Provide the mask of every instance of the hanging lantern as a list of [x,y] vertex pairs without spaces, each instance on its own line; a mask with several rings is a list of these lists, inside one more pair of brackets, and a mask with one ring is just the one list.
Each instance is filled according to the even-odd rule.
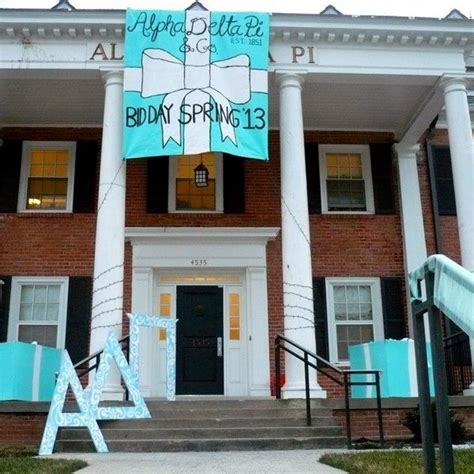
[[208,185],[208,180],[209,172],[206,166],[201,162],[194,170],[194,183],[196,187],[207,187]]

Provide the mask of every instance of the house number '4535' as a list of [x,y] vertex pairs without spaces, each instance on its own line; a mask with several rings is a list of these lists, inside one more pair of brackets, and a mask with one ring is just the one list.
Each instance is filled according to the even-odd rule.
[[191,265],[194,266],[206,266],[207,264],[207,259],[192,259],[191,261]]

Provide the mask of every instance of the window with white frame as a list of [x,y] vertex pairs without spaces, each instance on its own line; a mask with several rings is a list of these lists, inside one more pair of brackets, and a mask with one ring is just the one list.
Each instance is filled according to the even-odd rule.
[[[169,212],[223,212],[223,163],[222,154],[210,153],[204,153],[195,155],[183,155],[170,158],[170,181],[168,201],[168,206]],[[208,172],[207,186],[196,186],[194,172],[195,168],[202,163],[207,168]]]
[[320,182],[322,202],[322,211],[327,213],[336,212],[359,212],[374,213],[374,205],[370,158],[370,147],[366,145],[319,145]]
[[349,359],[349,346],[383,339],[383,319],[381,297],[380,282],[379,278],[327,278],[326,283],[328,326],[330,360],[336,363],[347,363]]
[[31,342],[35,341],[39,344],[51,347],[64,348],[67,309],[68,277],[39,278],[35,277],[12,277],[12,284],[8,337],[9,341]]
[[76,146],[75,142],[26,141],[23,144],[23,152],[18,207],[18,211],[35,211],[48,212],[53,211],[57,212],[72,211],[74,171]]

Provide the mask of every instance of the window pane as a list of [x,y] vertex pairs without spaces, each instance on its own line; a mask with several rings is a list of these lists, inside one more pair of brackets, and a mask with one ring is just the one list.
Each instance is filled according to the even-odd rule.
[[[216,175],[216,157],[212,152],[200,155],[193,155],[179,156],[177,166],[176,193],[176,210],[215,210],[216,204],[215,189],[216,185],[215,181]],[[196,187],[194,183],[194,168],[202,162],[209,170],[208,187]]]
[[57,303],[49,303],[51,304],[47,304],[46,311],[46,320],[51,321],[58,321],[59,315],[59,304]]
[[370,303],[371,301],[371,293],[370,286],[361,285],[360,287],[359,285],[359,292],[360,302],[363,303]]
[[360,308],[360,319],[363,320],[371,320],[373,319],[372,314],[372,305],[369,303],[361,303]]
[[47,300],[47,293],[48,289],[46,285],[35,285],[34,290],[34,302],[37,303],[45,303]]
[[334,307],[335,311],[335,319],[338,320],[347,320],[347,305],[344,303],[335,303]]
[[35,303],[33,307],[33,320],[38,321],[45,321],[46,319],[46,304],[42,303]]
[[336,303],[346,303],[346,287],[344,286],[334,286],[334,299]]
[[30,303],[21,303],[20,305],[19,318],[21,320],[32,320],[32,315],[33,305]]
[[347,301],[350,302],[358,302],[359,300],[358,290],[358,286],[348,286],[346,287]]
[[349,360],[349,353],[348,349],[350,345],[360,344],[373,341],[373,325],[337,325],[337,353],[338,360]]
[[19,329],[18,339],[20,342],[24,342],[28,343],[36,341],[38,344],[51,347],[57,347],[57,325],[28,325],[20,324]]
[[20,301],[23,302],[33,302],[34,296],[34,285],[22,285],[21,288],[21,292]]

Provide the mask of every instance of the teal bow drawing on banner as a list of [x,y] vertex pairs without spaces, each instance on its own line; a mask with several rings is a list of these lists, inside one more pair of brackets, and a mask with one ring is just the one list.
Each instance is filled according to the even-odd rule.
[[[155,116],[160,116],[162,150],[172,141],[182,148],[182,154],[196,154],[216,150],[216,129],[212,130],[212,123],[219,127],[221,144],[227,140],[235,147],[239,146],[238,137],[242,131],[248,132],[254,127],[244,126],[238,115],[249,109],[238,109],[235,105],[251,104],[253,100],[252,93],[256,92],[267,93],[267,70],[251,68],[251,55],[244,52],[222,59],[211,60],[211,56],[219,47],[219,38],[214,38],[210,31],[210,12],[185,11],[185,33],[179,51],[185,53],[182,60],[162,47],[141,49],[141,67],[127,67],[125,71],[124,92],[139,92],[141,98],[161,97],[162,101]],[[195,21],[207,27],[196,33]],[[223,57],[227,51],[225,47],[220,53]],[[264,114],[264,109],[258,109],[259,113]]]

